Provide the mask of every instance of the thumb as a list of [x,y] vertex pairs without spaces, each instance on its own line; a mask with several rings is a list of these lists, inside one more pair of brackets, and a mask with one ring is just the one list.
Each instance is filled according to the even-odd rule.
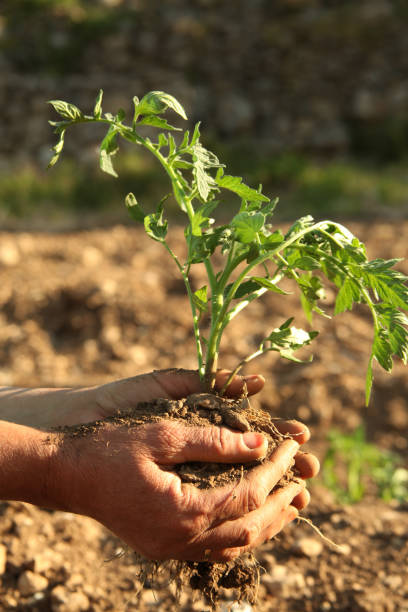
[[234,432],[224,427],[183,427],[178,433],[180,437],[178,447],[173,457],[174,463],[180,463],[193,461],[204,462],[230,463],[241,462],[250,462],[265,456],[267,452],[268,444],[267,438],[263,434],[256,432]]

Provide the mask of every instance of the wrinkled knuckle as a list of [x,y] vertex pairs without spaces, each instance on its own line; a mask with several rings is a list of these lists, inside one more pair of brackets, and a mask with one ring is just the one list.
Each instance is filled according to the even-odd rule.
[[155,441],[156,447],[166,451],[168,453],[172,454],[172,453],[176,454],[183,446],[183,441],[181,433],[173,424],[169,423],[162,422],[158,422],[155,426]]
[[203,530],[203,520],[200,514],[196,516],[191,518],[182,525],[180,530],[182,535],[185,539],[189,541],[194,540],[197,536],[201,534]]
[[250,489],[247,494],[247,511],[248,513],[256,510],[260,508],[263,504],[265,500],[265,493],[263,489],[259,487],[255,489]]
[[250,547],[254,546],[259,537],[260,533],[259,526],[255,523],[251,523],[244,526],[240,535],[240,545]]
[[222,455],[226,455],[230,449],[230,434],[229,430],[223,427],[215,427],[213,430],[214,441],[218,451]]

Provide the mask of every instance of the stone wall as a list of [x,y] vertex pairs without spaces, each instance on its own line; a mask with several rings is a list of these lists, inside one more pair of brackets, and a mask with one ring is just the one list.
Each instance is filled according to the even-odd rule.
[[[44,101],[57,98],[70,100],[85,110],[91,108],[98,88],[105,89],[106,109],[128,108],[132,95],[142,95],[153,88],[168,91],[181,100],[192,120],[203,120],[206,132],[225,139],[261,140],[271,152],[289,149],[327,154],[348,152],[361,146],[369,150],[382,134],[387,155],[403,153],[408,145],[408,3],[404,0],[95,0],[88,2],[69,0],[26,1],[3,0],[0,10],[0,159],[4,161],[23,157],[42,162],[53,139],[47,124],[53,114]],[[81,132],[81,150],[86,152],[96,136]]]

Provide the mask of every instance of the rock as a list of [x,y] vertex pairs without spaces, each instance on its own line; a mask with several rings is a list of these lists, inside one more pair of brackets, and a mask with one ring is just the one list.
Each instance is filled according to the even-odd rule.
[[54,569],[59,568],[63,565],[64,561],[63,555],[60,553],[51,549],[48,549],[34,556],[32,567],[34,573],[42,574],[47,572],[52,568]]
[[226,604],[222,606],[221,605],[220,612],[252,612],[254,609],[251,605],[245,602],[236,602],[231,605],[232,604]]
[[300,572],[296,572],[284,565],[275,565],[271,573],[269,574],[264,574],[261,578],[261,582],[266,588],[270,594],[283,596],[290,591],[292,596],[296,597],[296,592],[305,588],[306,584],[304,576]]
[[0,264],[8,267],[14,266],[18,264],[20,260],[20,254],[16,246],[11,243],[5,244],[0,245]]
[[29,596],[46,589],[48,585],[48,581],[45,577],[35,573],[29,570],[25,570],[19,577],[17,583],[17,587],[22,596]]
[[7,550],[6,546],[2,545],[0,545],[0,575],[4,574],[6,570],[7,556]]
[[293,549],[295,552],[300,553],[307,557],[311,558],[319,556],[322,552],[323,548],[322,542],[312,537],[303,537],[294,544]]
[[388,575],[383,581],[384,585],[390,588],[392,591],[396,591],[401,587],[402,583],[402,577],[399,575]]
[[51,591],[51,606],[52,612],[81,612],[88,609],[90,605],[90,602],[87,596],[81,592],[71,592],[62,585],[58,585]]

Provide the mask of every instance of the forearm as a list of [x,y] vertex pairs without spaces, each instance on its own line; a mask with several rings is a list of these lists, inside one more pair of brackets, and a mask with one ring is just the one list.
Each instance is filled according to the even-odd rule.
[[49,437],[47,433],[31,428],[3,421],[0,421],[0,500],[18,500],[51,508],[55,507],[55,501],[51,492],[53,483],[57,480],[54,475],[54,460],[57,450],[56,446]]
[[0,420],[41,429],[47,429],[63,425],[72,425],[86,420],[85,415],[91,403],[92,390],[83,388],[75,389],[67,388],[55,389],[41,388],[35,389],[11,387],[0,387]]

